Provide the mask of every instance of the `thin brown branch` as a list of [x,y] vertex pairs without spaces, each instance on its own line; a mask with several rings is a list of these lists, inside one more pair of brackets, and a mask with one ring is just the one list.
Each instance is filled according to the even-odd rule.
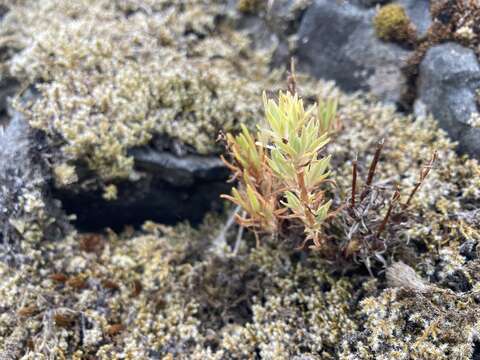
[[432,157],[428,163],[421,169],[420,174],[419,180],[415,185],[410,194],[406,203],[405,204],[405,208],[409,206],[414,196],[418,191],[425,180],[429,174],[437,158],[437,151],[434,151]]
[[352,180],[351,199],[351,208],[354,208],[355,206],[356,189],[357,181],[357,160],[356,158],[353,162],[352,169]]
[[393,195],[391,200],[386,214],[383,220],[378,229],[376,237],[379,238],[385,229],[390,217],[393,208],[396,203],[399,199],[400,197],[400,193],[398,189],[396,189]]
[[371,186],[376,170],[380,157],[384,144],[384,139],[382,139],[377,143],[377,147],[369,169],[366,185],[364,191],[363,191],[361,196],[361,200],[365,200],[364,199],[368,193],[369,187]]
[[369,186],[372,184],[374,175],[375,175],[376,170],[384,143],[384,139],[383,139],[378,142],[374,157],[370,166],[367,180],[366,185]]

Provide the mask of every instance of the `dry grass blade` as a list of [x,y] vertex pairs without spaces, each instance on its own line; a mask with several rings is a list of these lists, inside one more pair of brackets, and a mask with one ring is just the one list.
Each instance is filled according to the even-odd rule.
[[410,194],[406,203],[405,204],[405,208],[409,206],[414,196],[418,191],[425,180],[429,174],[435,163],[437,159],[437,152],[435,151],[432,155],[432,156],[429,162],[421,169],[420,173],[419,180],[415,185]]

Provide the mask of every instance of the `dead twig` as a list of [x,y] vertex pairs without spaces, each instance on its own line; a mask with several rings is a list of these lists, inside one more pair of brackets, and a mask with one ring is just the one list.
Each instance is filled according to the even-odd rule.
[[425,180],[429,174],[437,158],[437,151],[434,151],[430,160],[421,170],[419,180],[415,185],[410,194],[406,203],[404,205],[406,209],[409,205],[410,205],[411,201],[414,196],[418,191]]
[[372,183],[380,157],[384,144],[384,139],[382,139],[377,143],[377,147],[375,152],[374,157],[370,165],[366,185],[364,190],[362,193],[361,197],[361,201],[364,200],[368,193],[370,187]]

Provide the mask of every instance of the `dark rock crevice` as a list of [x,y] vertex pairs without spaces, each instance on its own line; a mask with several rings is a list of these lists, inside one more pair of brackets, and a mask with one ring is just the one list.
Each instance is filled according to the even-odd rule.
[[[83,188],[81,182],[67,185],[62,188],[56,187],[48,160],[55,156],[54,150],[49,147],[42,132],[30,128],[20,113],[12,111],[11,121],[0,136],[0,213],[1,239],[15,247],[19,245],[22,235],[12,225],[12,220],[20,221],[30,234],[29,227],[34,226],[38,236],[61,237],[70,227],[66,214],[75,216],[74,224],[81,230],[90,231],[100,231],[107,227],[120,231],[127,225],[139,226],[148,220],[169,224],[185,220],[197,225],[208,211],[221,211],[224,207],[219,195],[229,192],[230,187],[227,183],[229,172],[217,155],[206,156],[184,153],[180,155],[152,145],[131,150],[138,179],[126,179],[113,182],[118,191],[116,200],[105,200],[103,186]],[[39,206],[33,210],[25,211],[24,203],[26,198]],[[81,174],[86,170],[79,167],[76,171]],[[87,177],[95,175],[89,173]]]
[[190,155],[178,156],[168,152],[155,150],[152,146],[133,149],[131,153],[135,160],[135,170],[141,174],[140,179],[136,181],[121,181],[115,184],[118,190],[117,200],[104,200],[102,189],[83,191],[76,189],[53,189],[53,196],[59,199],[62,203],[65,211],[76,216],[75,224],[79,229],[87,231],[97,231],[107,227],[120,231],[125,225],[139,226],[148,220],[168,224],[172,224],[186,220],[194,224],[201,222],[206,212],[213,211],[221,211],[223,207],[220,195],[228,192],[230,187],[226,182],[228,178],[228,171],[219,158],[214,155],[210,156]]

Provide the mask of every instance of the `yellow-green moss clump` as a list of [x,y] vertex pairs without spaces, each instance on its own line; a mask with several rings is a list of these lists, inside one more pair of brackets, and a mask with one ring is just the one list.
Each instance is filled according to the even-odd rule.
[[[17,37],[23,48],[9,63],[11,73],[18,79],[36,86],[40,93],[28,106],[18,106],[25,112],[29,124],[45,131],[54,148],[58,150],[53,161],[63,169],[86,165],[104,181],[132,177],[133,160],[127,153],[130,148],[148,143],[156,135],[167,135],[202,155],[218,151],[215,139],[220,129],[236,129],[239,123],[249,123],[261,114],[261,83],[268,78],[268,54],[251,53],[246,37],[225,27],[216,20],[224,11],[226,4],[221,1],[212,4],[201,1],[190,1],[184,4],[176,1],[150,1],[141,5],[127,1],[100,1],[84,0],[73,3],[56,0],[41,1],[25,1],[13,6],[2,23],[5,32]],[[58,183],[64,183],[62,171]],[[66,181],[76,178],[74,173],[70,175]]]
[[384,41],[391,41],[405,43],[411,43],[414,41],[416,33],[415,29],[404,9],[400,4],[388,4],[380,8],[374,19],[374,25],[377,36]]
[[240,12],[245,13],[255,13],[261,9],[261,6],[266,4],[266,1],[258,0],[238,0],[237,3],[237,8]]

